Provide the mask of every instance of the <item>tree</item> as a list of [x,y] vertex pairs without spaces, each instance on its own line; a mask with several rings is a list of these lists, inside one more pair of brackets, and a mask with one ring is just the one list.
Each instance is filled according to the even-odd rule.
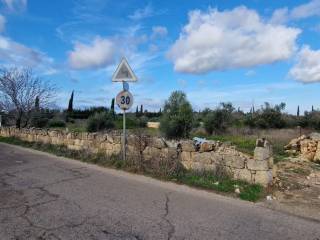
[[15,121],[18,128],[27,126],[31,117],[32,111],[35,105],[36,98],[38,97],[39,101],[43,106],[47,106],[53,101],[55,94],[55,90],[54,86],[47,81],[45,82],[41,79],[35,76],[32,70],[28,68],[13,68],[7,69],[5,68],[0,70],[0,108],[4,109],[8,112],[12,112]]
[[300,108],[298,104],[297,111],[297,117],[301,116],[300,115]]
[[67,111],[70,113],[73,112],[73,103],[74,95],[74,91],[72,91],[71,97],[70,97]]
[[115,116],[115,98],[112,98],[111,103],[111,113],[113,116],[114,118]]
[[232,120],[232,113],[233,113],[235,109],[232,104],[233,103],[220,103],[220,106],[213,111],[209,110],[205,110],[207,111],[207,113],[204,118],[204,126],[206,130],[207,133],[212,134],[214,131],[218,133],[225,131],[231,124]]
[[140,114],[142,117],[143,113],[143,105],[141,103],[140,110]]
[[312,104],[312,110],[310,111],[314,112],[314,106]]
[[161,120],[160,129],[166,137],[171,138],[187,138],[192,128],[193,118],[193,112],[192,107],[186,97],[186,94],[181,91],[174,91],[169,98],[165,103]]
[[136,112],[135,113],[136,117],[139,117],[139,108],[140,107],[136,106]]
[[38,95],[35,100],[35,111],[38,112],[40,111],[40,101]]

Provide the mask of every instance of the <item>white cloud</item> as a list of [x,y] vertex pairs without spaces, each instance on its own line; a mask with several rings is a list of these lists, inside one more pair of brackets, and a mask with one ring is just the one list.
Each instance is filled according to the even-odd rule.
[[297,7],[293,8],[290,14],[292,19],[301,19],[310,17],[315,16],[320,16],[320,0],[313,0],[308,3],[304,4],[303,4]]
[[0,14],[0,32],[3,32],[5,29],[6,20],[4,16]]
[[308,3],[297,6],[290,10],[287,7],[283,8],[277,9],[274,11],[270,21],[272,23],[283,23],[287,22],[291,20],[298,20],[307,18],[315,16],[320,16],[320,0],[313,0],[309,2]]
[[242,6],[232,10],[219,12],[217,9],[210,9],[206,12],[197,10],[189,12],[189,23],[184,27],[182,32],[168,53],[168,57],[174,62],[174,67],[176,71],[195,74],[213,71],[256,66],[256,65],[267,64],[283,60],[290,58],[296,49],[296,39],[301,31],[296,28],[291,28],[284,25],[267,23],[261,19],[257,12]]
[[16,42],[8,38],[1,36],[0,37],[0,60],[2,63],[20,65],[26,66],[33,67],[37,66],[39,63],[48,61],[50,62],[53,60],[51,60],[43,53],[37,50],[35,50],[24,45]]
[[150,17],[154,15],[154,11],[151,5],[149,3],[147,6],[141,9],[137,9],[133,14],[129,16],[130,19],[135,20],[141,20],[141,19]]
[[154,38],[161,37],[159,38],[165,37],[168,33],[168,31],[166,27],[162,26],[155,26],[153,27],[152,28],[152,33],[151,38],[156,39]]
[[109,65],[113,62],[115,53],[114,48],[114,44],[111,40],[97,36],[93,41],[93,42],[89,44],[85,44],[78,42],[75,43],[73,51],[69,52],[69,62],[72,68],[77,69],[85,69],[100,68]]
[[27,0],[1,0],[2,2],[9,11],[14,12],[20,12],[25,10],[27,6]]
[[290,71],[289,74],[292,77],[296,80],[299,81],[306,83],[320,82],[320,50],[313,50],[308,46],[304,46],[300,51],[298,54],[296,63]]

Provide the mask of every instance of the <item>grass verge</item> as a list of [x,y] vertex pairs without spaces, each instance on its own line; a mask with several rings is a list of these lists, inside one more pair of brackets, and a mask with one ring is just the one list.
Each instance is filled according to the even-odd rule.
[[[222,193],[226,193],[244,200],[255,202],[262,198],[264,195],[264,189],[261,185],[255,184],[250,184],[244,181],[231,179],[227,176],[217,177],[211,172],[201,172],[189,171],[180,168],[180,170],[168,173],[169,172],[159,172],[159,169],[156,170],[142,166],[133,161],[129,161],[123,162],[120,156],[116,155],[110,156],[101,153],[95,154],[89,153],[86,151],[69,150],[65,145],[55,145],[24,141],[13,137],[0,137],[0,142],[26,147],[60,156],[79,160],[84,162],[96,164],[105,167],[109,167],[146,175],[163,180],[172,181],[183,184]],[[235,191],[238,187],[241,193],[236,195]]]

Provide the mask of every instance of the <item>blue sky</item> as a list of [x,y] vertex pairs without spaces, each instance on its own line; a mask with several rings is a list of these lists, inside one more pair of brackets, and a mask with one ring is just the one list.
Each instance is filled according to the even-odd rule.
[[312,105],[319,109],[320,87],[320,0],[302,1],[296,0],[264,1],[260,0],[242,1],[200,1],[167,0],[157,1],[127,0],[120,1],[96,0],[45,1],[41,0],[0,0],[0,65],[5,66],[23,66],[32,67],[39,76],[58,85],[57,106],[66,107],[71,91],[75,90],[75,107],[98,105],[109,106],[111,99],[123,88],[120,84],[111,82],[111,76],[122,56],[126,57],[139,79],[137,83],[130,84],[130,90],[136,99],[134,105],[142,104],[150,111],[159,109],[173,90],[184,90],[196,111],[208,107],[213,108],[223,101],[231,101],[235,106],[247,111],[254,104],[257,108],[266,101],[276,104],[282,102],[287,102],[287,112],[295,113],[298,104],[301,110],[310,110]]

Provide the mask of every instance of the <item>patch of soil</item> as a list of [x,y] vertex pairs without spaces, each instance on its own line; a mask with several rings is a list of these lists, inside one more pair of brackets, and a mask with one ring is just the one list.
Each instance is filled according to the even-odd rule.
[[266,200],[263,204],[274,209],[281,210],[297,215],[314,219],[320,221],[320,164],[302,160],[298,158],[290,158],[286,161],[281,162],[277,164],[277,177],[275,178],[272,195],[272,200]]

